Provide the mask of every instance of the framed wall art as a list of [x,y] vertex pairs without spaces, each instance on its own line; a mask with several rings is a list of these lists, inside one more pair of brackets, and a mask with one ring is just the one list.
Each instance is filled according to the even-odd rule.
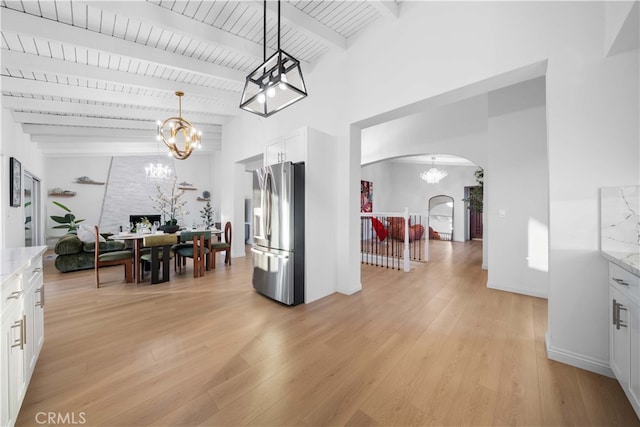
[[10,206],[15,207],[21,206],[22,184],[22,177],[21,162],[14,157],[10,157],[10,166],[9,171],[10,175],[9,179],[10,187],[9,195],[10,193]]
[[372,212],[372,194],[373,186],[372,182],[368,181],[361,180],[361,212],[366,212],[368,213]]

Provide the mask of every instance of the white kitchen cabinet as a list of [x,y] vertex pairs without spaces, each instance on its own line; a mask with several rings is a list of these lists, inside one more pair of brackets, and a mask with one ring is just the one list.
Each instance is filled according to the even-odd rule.
[[639,417],[640,415],[640,278],[621,268],[610,261],[609,276],[609,310],[610,332],[610,367]]
[[24,379],[24,365],[25,361],[24,354],[24,349],[25,331],[24,324],[26,317],[23,310],[24,302],[24,295],[20,295],[9,307],[9,310],[2,312],[2,376],[2,413],[0,417],[0,424],[4,426],[14,424],[21,402],[21,397],[24,393],[25,382]]
[[[44,341],[44,305],[45,299],[42,268],[42,258],[34,259],[29,271],[30,275],[26,288],[28,290],[25,296],[25,312],[27,317],[30,321],[25,325],[26,335],[26,350],[27,372],[32,373]],[[30,374],[27,380],[27,383],[30,379]]]
[[303,162],[306,160],[306,151],[307,135],[306,128],[302,128],[269,142],[265,147],[264,156],[264,166],[289,161],[294,163]]
[[4,249],[0,250],[0,261],[1,297],[0,301],[1,317],[0,329],[1,333],[0,351],[0,426],[11,426],[15,423],[40,351],[44,341],[44,292],[42,268],[42,255],[46,249],[45,245],[40,247]]
[[630,367],[629,374],[630,376],[629,385],[630,399],[640,419],[640,310],[639,306],[635,304],[631,304],[628,311],[629,315],[629,321],[630,349]]
[[630,360],[630,333],[628,325],[629,323],[629,309],[631,305],[627,297],[625,297],[613,287],[610,287],[610,294],[611,312],[610,317],[611,321],[610,334],[610,367],[623,388],[627,388],[629,384]]

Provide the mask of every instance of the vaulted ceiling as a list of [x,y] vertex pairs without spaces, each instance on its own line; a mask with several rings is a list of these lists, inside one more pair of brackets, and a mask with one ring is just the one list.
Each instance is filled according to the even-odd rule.
[[[10,109],[15,120],[47,156],[99,154],[106,155],[156,153],[161,148],[155,138],[156,120],[177,115],[178,103],[175,91],[185,92],[182,103],[182,115],[203,131],[203,150],[212,151],[220,148],[221,126],[238,114],[248,114],[238,108],[245,77],[263,62],[263,1],[192,0],[182,1],[153,0],[121,1],[33,0],[10,1],[2,0],[0,5],[2,45],[1,68],[2,107]],[[379,18],[396,19],[399,5],[396,1],[291,1],[281,2],[281,44],[283,49],[301,61],[303,73],[310,73],[328,50],[347,50],[350,38]],[[277,2],[269,1],[267,7],[267,57],[277,47]]]

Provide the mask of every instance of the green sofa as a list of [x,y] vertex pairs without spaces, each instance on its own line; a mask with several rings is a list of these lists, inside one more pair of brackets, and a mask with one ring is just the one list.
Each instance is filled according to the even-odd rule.
[[[56,269],[61,272],[65,272],[88,269],[94,269],[94,258],[95,252],[94,243],[83,243],[76,234],[67,234],[59,239],[55,246],[54,251],[57,255],[55,262]],[[100,242],[100,253],[125,250],[125,243],[118,241],[108,241],[104,242]]]

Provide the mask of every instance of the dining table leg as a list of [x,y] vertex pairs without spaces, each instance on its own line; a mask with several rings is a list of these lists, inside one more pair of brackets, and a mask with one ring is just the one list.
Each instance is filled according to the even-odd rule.
[[134,253],[134,258],[136,283],[141,283],[141,261],[140,257],[141,255],[142,239],[140,238],[135,240]]

